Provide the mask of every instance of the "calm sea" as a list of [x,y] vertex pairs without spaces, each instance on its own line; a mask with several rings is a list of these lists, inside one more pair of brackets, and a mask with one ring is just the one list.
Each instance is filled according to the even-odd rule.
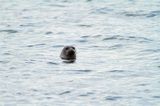
[[[0,106],[160,106],[160,0],[0,0]],[[59,56],[62,49],[66,45],[72,45],[76,47],[77,51],[77,62],[68,64],[63,62],[62,61]]]

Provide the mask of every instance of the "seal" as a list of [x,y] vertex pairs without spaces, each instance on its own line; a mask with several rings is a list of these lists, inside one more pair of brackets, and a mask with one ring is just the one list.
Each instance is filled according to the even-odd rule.
[[75,47],[71,46],[65,46],[62,50],[61,54],[60,55],[61,59],[68,61],[73,62],[76,60],[76,51]]

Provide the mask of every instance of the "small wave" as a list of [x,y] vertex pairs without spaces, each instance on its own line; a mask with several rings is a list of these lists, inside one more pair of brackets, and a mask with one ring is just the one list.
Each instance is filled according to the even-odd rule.
[[57,7],[61,7],[62,8],[63,7],[67,7],[65,5],[55,4],[51,4],[48,6]]
[[90,36],[81,36],[81,38],[88,38]]
[[103,50],[107,48],[108,48],[108,46],[102,45],[92,45],[88,47],[91,48],[96,48],[96,50]]
[[[102,46],[94,45],[90,47],[96,48],[98,48],[102,47]],[[104,47],[105,46],[103,46],[103,47]]]
[[103,41],[114,40],[118,40],[125,41],[123,40],[128,41],[132,41],[145,42],[152,41],[152,40],[144,37],[140,37],[130,36],[126,36],[116,35],[112,35],[114,36],[110,36],[102,39]]
[[103,36],[101,35],[100,35],[91,36],[94,38],[98,38]]
[[24,74],[21,75],[25,77],[31,76],[31,74],[26,73]]
[[140,37],[130,36],[127,38],[134,40],[135,41],[144,42],[153,41],[151,39],[143,37]]
[[88,41],[85,39],[80,39],[82,40],[77,40],[77,42],[84,43]]
[[147,49],[140,52],[152,52],[150,53],[154,52],[152,53],[156,52],[154,53],[159,52],[160,52],[160,49],[159,48],[155,49]]
[[46,97],[47,101],[49,99],[52,99],[52,97]]
[[37,89],[31,89],[32,92],[39,92],[39,90]]
[[148,84],[142,83],[144,84],[139,84],[136,86],[146,86],[150,84]]
[[16,30],[9,29],[7,30],[0,30],[0,32],[4,32],[11,33],[18,33],[18,31]]
[[34,23],[28,23],[26,24],[22,24],[18,26],[25,27],[33,27],[34,25]]
[[121,44],[115,44],[117,45],[110,46],[109,49],[113,50],[114,49],[118,49],[123,47],[123,45]]
[[92,14],[93,13],[100,14],[107,14],[111,12],[112,11],[114,10],[107,7],[102,7],[104,8],[100,8],[93,10]]
[[124,12],[121,14],[123,14],[128,17],[142,17],[148,15],[145,13],[137,12],[133,13],[135,12]]
[[64,35],[66,33],[64,32],[58,32],[55,34],[60,35]]
[[142,97],[138,96],[129,96],[126,98],[137,99],[142,99]]
[[13,70],[18,68],[14,67],[10,67],[9,69]]
[[81,24],[77,26],[81,27],[92,27],[92,25],[83,24]]
[[86,0],[86,2],[91,2],[93,0]]
[[93,70],[75,70],[73,71],[82,72],[91,72]]
[[120,14],[123,14],[128,17],[149,17],[147,18],[154,17],[160,15],[160,11],[158,10],[159,11],[154,11],[148,12],[142,11],[128,12],[123,12]]
[[112,40],[120,38],[120,35],[112,35],[114,36],[107,37],[103,39],[103,41],[108,40]]
[[7,93],[7,91],[3,90],[1,90],[0,93],[3,94]]
[[1,64],[5,64],[9,63],[9,61],[0,61]]
[[79,96],[88,96],[94,94],[93,92],[88,92],[84,94],[80,94]]
[[53,45],[55,46],[51,46],[55,48],[64,47],[64,45]]
[[154,17],[160,15],[160,11],[152,11],[145,17]]
[[58,65],[58,63],[52,62],[47,62],[47,64],[54,65]]
[[11,55],[11,53],[3,53],[3,55]]
[[16,95],[23,95],[23,93],[21,92],[17,92]]
[[53,32],[49,31],[44,34],[48,35],[53,34]]
[[31,45],[27,45],[27,47],[31,47],[40,46],[47,45],[43,43],[40,44]]
[[67,71],[74,72],[75,74],[79,74],[92,72],[92,70],[69,70]]
[[28,64],[33,64],[33,62],[29,61],[24,62]]
[[158,96],[153,96],[153,98],[160,99],[160,95]]
[[108,96],[104,98],[106,99],[104,100],[115,101],[119,99],[122,99],[124,97],[120,96]]
[[28,9],[22,9],[23,12],[28,11],[30,10]]
[[52,94],[53,93],[46,92],[48,93],[44,93],[45,96],[48,96]]
[[65,91],[61,93],[58,95],[62,95],[66,94],[71,93],[71,91]]
[[[31,19],[33,17],[29,16],[23,16],[24,19]],[[22,26],[24,25],[19,25]]]
[[117,73],[126,72],[123,70],[112,70],[108,72],[116,73],[119,72]]

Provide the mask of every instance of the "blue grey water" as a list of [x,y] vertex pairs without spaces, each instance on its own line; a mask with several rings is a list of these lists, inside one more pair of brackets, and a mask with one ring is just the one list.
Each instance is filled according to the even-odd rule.
[[[160,0],[100,0],[0,0],[0,106],[160,106]],[[77,49],[77,62],[68,64],[63,62],[59,57],[61,51],[64,45],[74,45]]]

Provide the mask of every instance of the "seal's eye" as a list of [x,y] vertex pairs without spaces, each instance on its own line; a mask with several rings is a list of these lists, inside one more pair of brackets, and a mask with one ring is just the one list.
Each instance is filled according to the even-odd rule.
[[68,50],[69,48],[70,47],[66,47],[65,50]]
[[75,47],[72,47],[72,49],[75,49]]

